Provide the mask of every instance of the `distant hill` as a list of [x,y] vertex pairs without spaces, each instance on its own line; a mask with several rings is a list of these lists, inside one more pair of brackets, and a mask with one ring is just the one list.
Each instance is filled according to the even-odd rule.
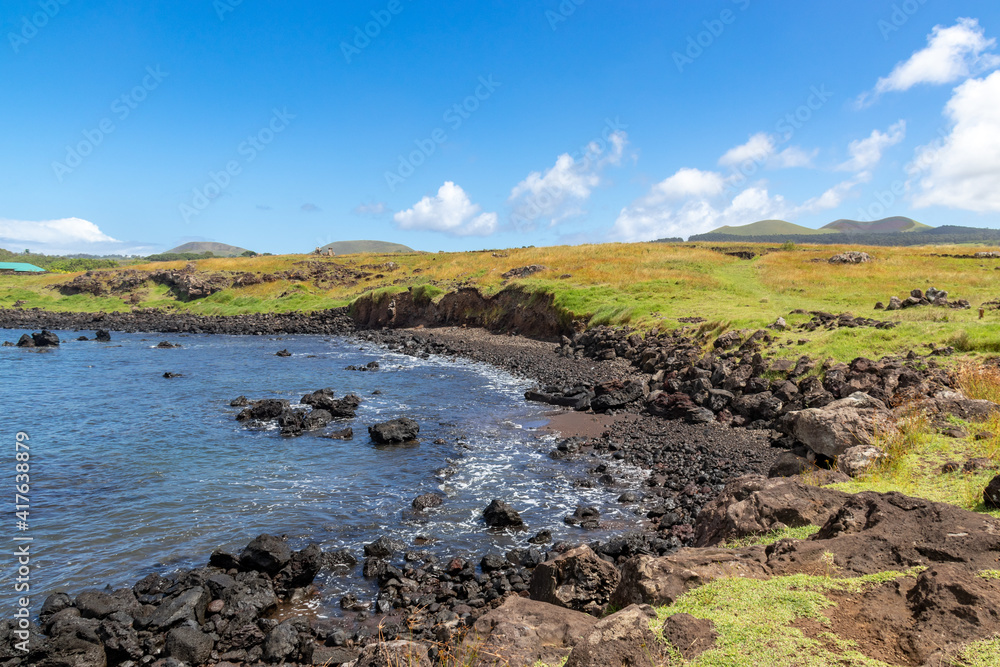
[[213,242],[189,242],[167,251],[163,254],[181,254],[185,253],[202,254],[207,252],[211,252],[217,257],[236,257],[248,251],[246,249],[221,243]]
[[836,233],[836,230],[818,230],[805,227],[781,220],[764,220],[741,226],[724,226],[708,232],[707,235],[716,234],[722,234],[736,236],[764,236],[787,235],[812,235]]
[[410,247],[400,244],[381,241],[367,240],[355,240],[335,242],[322,246],[321,250],[331,250],[337,255],[355,254],[364,253],[380,253],[384,254],[393,253],[412,253],[416,252]]
[[901,216],[895,216],[871,222],[863,222],[845,219],[841,219],[828,224],[821,228],[827,230],[849,234],[871,234],[912,232],[930,230],[931,226],[916,221],[910,218]]

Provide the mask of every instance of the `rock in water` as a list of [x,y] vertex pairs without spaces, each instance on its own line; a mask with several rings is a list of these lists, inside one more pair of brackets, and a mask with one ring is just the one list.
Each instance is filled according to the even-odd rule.
[[36,347],[55,347],[60,345],[60,341],[57,335],[47,330],[44,330],[39,333],[33,333],[32,338]]
[[97,330],[95,336],[94,340],[98,342],[110,342],[111,338],[110,333],[106,330]]
[[292,551],[285,541],[275,536],[264,534],[259,536],[247,545],[240,555],[240,564],[247,569],[262,572],[273,575],[282,569],[292,558]]
[[524,528],[524,523],[518,512],[505,502],[495,498],[483,512],[483,517],[487,525],[494,528]]
[[369,433],[372,440],[379,444],[399,444],[415,440],[419,432],[419,425],[414,420],[407,418],[400,418],[368,427]]

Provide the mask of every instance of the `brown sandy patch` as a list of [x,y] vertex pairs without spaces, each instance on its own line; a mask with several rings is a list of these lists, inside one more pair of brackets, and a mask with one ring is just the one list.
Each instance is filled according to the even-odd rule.
[[545,415],[550,421],[541,429],[558,433],[563,437],[575,437],[596,438],[608,431],[618,422],[632,422],[639,419],[639,415],[611,415],[566,411],[555,411]]

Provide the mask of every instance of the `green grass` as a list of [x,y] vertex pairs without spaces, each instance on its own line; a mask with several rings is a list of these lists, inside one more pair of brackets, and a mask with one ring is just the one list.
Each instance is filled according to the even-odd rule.
[[[1000,510],[988,508],[983,504],[982,493],[989,482],[1000,470],[1000,417],[994,417],[984,424],[968,424],[959,420],[949,420],[966,428],[970,434],[969,438],[949,438],[932,431],[928,426],[911,431],[905,428],[891,443],[877,442],[891,455],[886,463],[866,474],[830,487],[849,493],[872,491],[883,493],[894,491],[935,501],[947,503],[1000,518]],[[941,473],[942,466],[950,461],[961,465],[971,458],[985,458],[993,461],[994,467],[975,472],[958,471],[949,473]],[[977,441],[973,436],[981,431],[993,434],[992,438]]]
[[[798,574],[764,580],[744,578],[726,578],[718,579],[686,593],[672,605],[658,609],[657,619],[651,623],[651,628],[662,640],[662,623],[671,615],[682,613],[713,621],[718,636],[715,646],[693,660],[680,663],[688,667],[829,667],[835,665],[862,667],[887,667],[886,663],[866,657],[851,643],[826,633],[818,639],[807,638],[800,629],[792,626],[795,621],[809,619],[829,627],[830,622],[823,612],[836,604],[825,595],[832,592],[860,593],[899,578],[916,576],[917,570],[906,572],[886,572],[846,579]],[[677,664],[675,656],[671,664]]]
[[[413,288],[420,299],[437,299],[461,286],[472,286],[489,296],[514,285],[553,302],[560,320],[633,327],[639,330],[679,328],[679,318],[696,316],[724,325],[710,333],[716,336],[730,329],[761,329],[783,316],[793,328],[810,320],[810,315],[789,315],[792,310],[843,312],[897,322],[895,330],[858,329],[775,333],[776,343],[768,352],[770,356],[794,358],[803,354],[846,361],[858,356],[878,357],[951,344],[972,358],[1000,351],[999,311],[992,311],[980,322],[977,312],[926,307],[893,312],[873,311],[874,303],[934,285],[977,305],[995,297],[995,261],[960,260],[930,255],[950,253],[950,248],[866,248],[798,245],[794,250],[769,253],[747,262],[710,249],[731,244],[606,244],[584,246],[512,249],[501,252],[366,254],[330,258],[304,255],[198,259],[196,269],[207,273],[230,272],[272,273],[292,269],[300,262],[319,262],[372,274],[355,282],[325,284],[275,282],[227,290],[208,299],[186,303],[149,283],[141,289],[139,307],[169,308],[191,313],[224,315],[323,309],[350,304],[363,295],[398,292]],[[76,277],[69,275],[0,276],[0,306],[7,307],[22,299],[26,308],[38,307],[55,311],[127,311],[133,306],[119,297],[65,297],[52,287]],[[829,265],[824,259],[847,249],[865,249],[877,259],[866,265]],[[502,274],[513,268],[534,264],[549,268],[522,280],[504,280]],[[184,268],[187,262],[166,262],[128,267],[140,271]],[[380,272],[364,267],[393,262],[398,268]]]
[[1000,637],[995,637],[991,639],[975,642],[967,645],[956,660],[950,664],[954,667],[995,667],[1000,664]]
[[772,544],[783,539],[806,539],[820,530],[820,526],[808,525],[800,527],[781,529],[762,534],[753,535],[733,540],[724,544],[724,548],[735,549],[740,549],[745,547],[757,545],[764,546]]

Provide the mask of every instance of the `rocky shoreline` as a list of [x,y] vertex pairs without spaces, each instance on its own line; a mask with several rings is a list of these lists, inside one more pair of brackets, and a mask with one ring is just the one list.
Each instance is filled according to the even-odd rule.
[[[402,652],[425,665],[461,649],[467,628],[495,627],[498,611],[526,597],[582,612],[600,612],[615,601],[651,603],[626,597],[619,584],[639,561],[674,557],[681,549],[739,535],[740,529],[722,530],[706,539],[705,527],[723,503],[737,504],[726,484],[747,475],[791,475],[832,463],[838,457],[804,444],[796,431],[796,415],[833,405],[863,392],[887,409],[896,397],[943,401],[955,382],[930,356],[821,365],[803,358],[794,363],[766,361],[762,354],[776,337],[766,330],[721,337],[706,356],[702,339],[690,331],[645,334],[603,327],[564,338],[557,344],[467,328],[359,330],[345,308],[321,313],[210,318],[153,312],[124,314],[68,314],[0,309],[0,326],[11,328],[93,329],[258,335],[308,333],[349,335],[405,354],[458,356],[493,365],[540,383],[527,398],[566,408],[604,413],[614,420],[598,437],[564,437],[552,453],[553,458],[577,457],[593,462],[591,485],[617,486],[612,470],[618,461],[649,471],[642,489],[623,488],[619,501],[637,507],[637,528],[605,543],[550,543],[545,531],[525,536],[524,545],[503,555],[486,554],[477,562],[429,557],[416,547],[381,539],[365,547],[363,575],[379,582],[379,593],[373,603],[345,598],[340,605],[354,616],[338,622],[280,617],[281,603],[310,596],[313,579],[321,570],[355,565],[356,554],[324,553],[314,545],[293,553],[281,537],[260,536],[240,554],[213,554],[208,566],[109,593],[85,592],[72,599],[60,593],[48,599],[34,631],[49,636],[26,658],[12,650],[15,626],[7,624],[0,642],[0,667],[51,664],[176,667],[203,664],[324,664],[387,665]],[[581,507],[566,521],[584,527],[600,520],[592,508]]]

